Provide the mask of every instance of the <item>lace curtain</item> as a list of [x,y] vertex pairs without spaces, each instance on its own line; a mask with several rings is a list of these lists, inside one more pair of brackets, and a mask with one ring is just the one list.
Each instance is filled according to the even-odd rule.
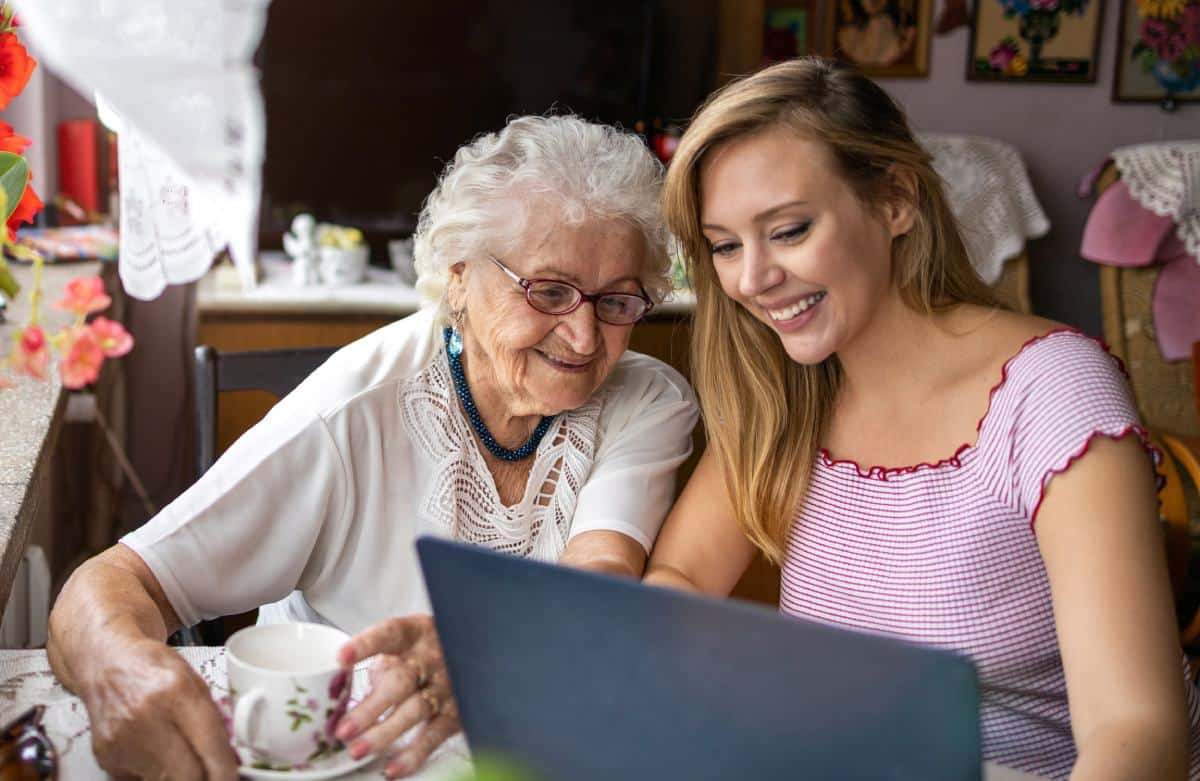
[[228,247],[247,287],[252,285],[265,139],[264,113],[255,70],[249,62],[262,36],[268,0],[14,0],[23,31],[45,64],[84,95],[96,94],[103,122],[118,133],[121,192],[121,251],[118,269],[127,293],[147,301],[159,295],[167,284],[191,282],[206,273],[218,251]]

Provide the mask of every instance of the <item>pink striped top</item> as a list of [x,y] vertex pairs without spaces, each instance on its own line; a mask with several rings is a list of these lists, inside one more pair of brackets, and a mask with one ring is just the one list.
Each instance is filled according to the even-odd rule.
[[[1032,528],[1047,482],[1085,452],[1094,437],[1136,435],[1146,442],[1118,362],[1096,341],[1075,331],[1060,330],[1029,341],[1005,366],[973,445],[963,445],[950,459],[914,467],[862,469],[853,462],[831,460],[823,451],[815,464],[808,493],[790,533],[782,575],[781,610],[787,614],[891,635],[965,653],[976,663],[981,683],[983,752],[987,760],[1054,779],[1067,778],[1076,756],[1047,577]],[[1185,678],[1192,729],[1191,779],[1200,778],[1200,702]]]

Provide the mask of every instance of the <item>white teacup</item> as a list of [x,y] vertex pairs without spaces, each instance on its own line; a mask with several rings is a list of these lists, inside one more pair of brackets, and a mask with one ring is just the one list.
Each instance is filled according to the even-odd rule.
[[341,745],[333,736],[333,728],[345,711],[351,688],[351,676],[340,669],[336,660],[337,651],[349,638],[348,634],[332,627],[314,624],[292,623],[248,627],[237,632],[228,639],[226,664],[230,694],[232,699],[234,736],[239,745],[252,751],[252,761],[283,769],[327,756],[341,749]]

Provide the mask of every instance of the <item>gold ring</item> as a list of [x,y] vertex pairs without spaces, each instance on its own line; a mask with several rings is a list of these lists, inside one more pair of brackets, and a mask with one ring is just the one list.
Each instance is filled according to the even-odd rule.
[[414,659],[410,657],[404,657],[404,661],[408,666],[412,668],[416,676],[415,684],[417,689],[424,689],[429,682],[428,676],[423,667]]
[[441,705],[440,701],[429,688],[424,688],[419,691],[419,694],[429,707],[430,712],[425,720],[431,720],[439,714],[441,709]]

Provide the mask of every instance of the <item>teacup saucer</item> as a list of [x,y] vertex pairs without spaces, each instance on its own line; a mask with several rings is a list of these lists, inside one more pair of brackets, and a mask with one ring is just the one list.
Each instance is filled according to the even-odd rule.
[[[333,754],[316,759],[291,769],[272,769],[253,762],[239,766],[239,776],[252,779],[288,781],[318,781],[335,778],[365,767],[378,756],[373,754],[356,760],[350,757],[348,750],[343,749]],[[231,701],[224,679],[224,653],[200,666],[200,673],[208,684],[213,697],[231,733],[232,729]],[[362,700],[368,688],[368,664],[362,663],[356,666],[352,682],[352,691],[349,702],[351,708]],[[238,741],[230,734],[230,741],[238,756],[244,760],[252,757],[252,750]]]
[[[351,758],[348,751],[344,750],[329,756],[314,760],[292,769],[269,769],[260,765],[244,764],[239,767],[239,775],[243,777],[268,781],[285,779],[289,781],[318,781],[337,777],[366,766],[375,759],[375,755],[369,755],[356,760]],[[239,751],[239,756],[248,755],[248,750]]]

